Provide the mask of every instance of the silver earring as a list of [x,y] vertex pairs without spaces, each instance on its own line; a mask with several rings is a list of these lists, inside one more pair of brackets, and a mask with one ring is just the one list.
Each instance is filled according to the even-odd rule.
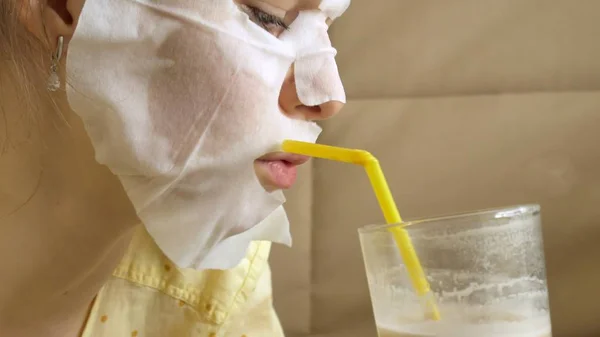
[[57,43],[57,47],[51,58],[50,75],[48,80],[47,87],[49,91],[53,92],[57,91],[60,87],[61,83],[58,71],[59,64],[62,57],[64,44],[64,37],[59,35]]

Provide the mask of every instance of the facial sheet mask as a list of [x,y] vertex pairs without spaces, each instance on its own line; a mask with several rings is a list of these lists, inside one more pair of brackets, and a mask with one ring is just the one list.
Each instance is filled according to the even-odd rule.
[[330,101],[346,101],[327,31],[326,18],[339,16],[349,6],[349,0],[324,0],[320,10],[302,11],[287,31],[277,38],[256,24],[232,0],[87,0],[75,35],[70,43],[67,62],[68,96],[71,107],[82,119],[95,149],[97,162],[107,165],[119,178],[145,226],[165,255],[181,268],[224,269],[233,267],[243,258],[251,240],[265,240],[287,244],[291,243],[288,220],[282,207],[284,200],[282,191],[267,192],[260,184],[254,170],[253,160],[277,150],[284,139],[315,142],[321,130],[315,123],[290,119],[281,112],[277,99],[286,74],[293,62],[299,98],[304,105],[314,106]]

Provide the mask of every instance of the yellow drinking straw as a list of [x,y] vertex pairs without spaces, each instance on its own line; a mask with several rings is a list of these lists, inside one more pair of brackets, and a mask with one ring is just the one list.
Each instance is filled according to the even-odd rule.
[[[384,216],[388,224],[400,224],[402,220],[378,161],[372,154],[367,151],[335,147],[297,141],[285,140],[281,149],[286,152],[363,166],[368,176]],[[396,226],[389,228],[395,240],[417,294],[425,299],[426,313],[432,320],[440,320],[440,315],[431,290],[409,236],[405,229]]]

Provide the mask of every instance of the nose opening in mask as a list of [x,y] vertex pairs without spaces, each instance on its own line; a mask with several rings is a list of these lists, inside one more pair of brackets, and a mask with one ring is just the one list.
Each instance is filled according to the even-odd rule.
[[345,104],[342,102],[334,101],[330,101],[324,103],[319,106],[319,112],[321,119],[327,119],[332,117],[338,113],[342,108]]
[[336,101],[329,101],[316,106],[308,106],[302,105],[297,107],[301,112],[304,116],[306,120],[313,121],[325,120],[334,116],[344,107],[344,103]]

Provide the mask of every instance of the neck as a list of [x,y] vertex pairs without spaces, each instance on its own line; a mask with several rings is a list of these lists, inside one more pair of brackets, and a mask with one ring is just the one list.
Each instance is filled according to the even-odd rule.
[[[34,335],[74,337],[78,335],[90,303],[122,257],[127,247],[134,228],[140,222],[117,178],[105,167],[96,163],[93,149],[80,120],[67,106],[64,94],[58,94],[54,103],[42,102],[40,111],[27,111],[23,103],[11,98],[18,97],[6,91],[0,94],[4,118],[0,120],[0,144],[4,144],[0,157],[0,270],[6,271],[0,274],[0,330],[11,336]],[[10,87],[0,85],[0,92]]]

